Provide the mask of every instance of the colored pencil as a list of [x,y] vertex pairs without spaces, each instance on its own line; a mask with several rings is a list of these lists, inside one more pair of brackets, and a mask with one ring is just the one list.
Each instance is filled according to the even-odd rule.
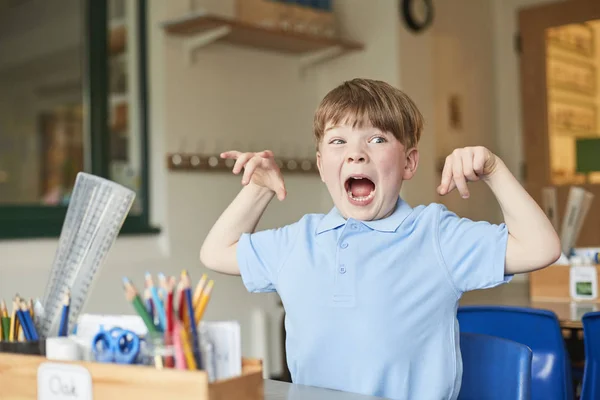
[[191,370],[196,370],[197,366],[191,345],[191,343],[187,331],[184,326],[180,326],[180,337],[183,351],[185,356],[187,368]]
[[[18,318],[21,328],[22,326],[24,336],[26,341],[31,341],[32,337],[30,332],[30,328],[26,320],[20,305],[20,298],[17,296],[13,302],[13,307],[15,307],[17,311],[16,312],[16,317]],[[28,311],[24,311],[27,312],[28,315]]]
[[203,292],[199,303],[195,311],[195,319],[196,323],[200,323],[203,317],[208,303],[210,299],[214,284],[214,280],[210,280],[207,284]]
[[17,329],[16,324],[17,326],[16,308],[13,302],[13,307],[11,315],[10,322],[9,341],[13,342],[17,340],[18,336],[17,335]]
[[150,289],[146,287],[144,291],[144,297],[146,309],[148,313],[154,322],[156,323],[155,316],[154,307],[153,302],[151,296]]
[[187,369],[186,360],[186,356],[183,348],[182,341],[181,333],[182,325],[178,320],[174,325],[173,336],[173,342],[175,354],[175,367],[178,369],[183,369],[183,370]]
[[194,307],[195,309],[198,305],[200,301],[202,293],[205,287],[208,280],[208,278],[207,274],[202,274],[202,275],[198,283],[194,292],[193,301]]
[[[166,300],[166,315],[167,327],[166,332],[164,336],[164,341],[166,346],[174,346],[174,330],[173,307],[173,292],[175,287],[176,281],[174,277],[169,277],[169,279],[165,280]],[[165,365],[169,368],[173,368],[176,362],[174,356],[168,355],[165,359]]]
[[68,336],[68,324],[69,320],[70,302],[70,292],[69,291],[64,295],[63,306],[61,316],[61,320],[60,322],[58,336],[64,337]]
[[9,339],[10,334],[11,330],[11,321],[8,312],[6,304],[4,300],[2,300],[0,304],[0,313],[1,321],[3,336],[3,340],[8,341]]
[[184,293],[186,306],[186,310],[188,315],[189,321],[189,330],[192,336],[191,339],[191,343],[193,347],[193,352],[197,365],[202,365],[201,358],[200,349],[198,336],[194,313],[194,308],[192,302],[191,284],[190,279],[188,273],[184,270],[182,273],[181,281],[184,289]]
[[27,304],[25,301],[21,301],[21,306],[20,304],[22,318],[24,322],[27,327],[27,330],[29,334],[29,339],[27,340],[34,341],[38,341],[39,337],[34,323],[31,317],[31,314]]
[[152,275],[150,273],[146,273],[145,279],[146,281],[146,287],[148,287],[152,296],[153,301],[154,305],[155,311],[158,316],[160,330],[163,331],[166,329],[166,320],[164,308],[162,301],[159,297],[157,288],[155,287],[152,279]]
[[158,331],[151,318],[144,306],[136,288],[133,285],[128,278],[123,278],[123,282],[125,293],[126,299],[131,302],[134,308],[145,324],[149,332],[156,333]]

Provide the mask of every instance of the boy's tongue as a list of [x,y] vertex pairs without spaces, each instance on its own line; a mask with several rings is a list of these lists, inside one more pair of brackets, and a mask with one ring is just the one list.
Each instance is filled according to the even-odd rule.
[[364,178],[362,179],[351,179],[350,184],[350,190],[353,197],[366,197],[374,190],[375,186],[371,180]]

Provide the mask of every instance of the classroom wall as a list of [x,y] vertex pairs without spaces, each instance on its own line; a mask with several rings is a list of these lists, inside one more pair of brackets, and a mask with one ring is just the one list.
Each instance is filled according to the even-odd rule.
[[[435,166],[441,168],[446,157],[456,149],[469,146],[485,146],[493,152],[497,152],[496,131],[494,124],[494,95],[493,76],[494,72],[492,22],[493,18],[490,1],[474,2],[470,0],[457,0],[435,3],[439,17],[433,31],[434,38],[433,47],[434,104],[436,124]],[[462,216],[477,220],[502,221],[500,209],[493,194],[483,182],[469,184],[470,198],[464,200],[457,191],[439,199],[449,208]],[[459,117],[458,125],[453,125],[451,121],[455,113]],[[456,101],[457,107],[453,112],[452,101]],[[437,183],[442,179],[438,173]]]
[[[295,58],[215,43],[197,51],[194,65],[186,65],[182,43],[178,38],[164,36],[160,22],[179,15],[198,2],[149,0],[150,90],[151,213],[152,220],[163,229],[158,237],[119,237],[99,275],[85,310],[95,313],[122,313],[133,312],[122,296],[120,277],[126,275],[139,282],[146,271],[177,274],[186,267],[194,278],[207,271],[198,262],[198,250],[211,225],[240,188],[240,178],[226,173],[199,174],[170,172],[165,169],[165,152],[187,149],[215,152],[230,148],[251,149],[269,148],[283,155],[305,155],[312,151],[311,132],[312,114],[321,97],[342,80],[356,76],[365,76],[386,80],[406,90],[418,104],[426,118],[426,128],[421,145],[421,161],[417,177],[406,185],[401,194],[413,205],[437,200],[435,191],[439,178],[436,168],[437,153],[448,148],[440,138],[454,133],[457,143],[497,144],[506,161],[511,154],[510,146],[518,142],[518,110],[511,105],[519,91],[516,72],[502,76],[498,69],[513,67],[517,57],[507,55],[512,38],[512,19],[517,1],[506,7],[495,1],[474,7],[472,2],[444,0],[436,1],[436,23],[430,31],[417,35],[407,32],[400,20],[397,0],[381,0],[368,3],[362,0],[338,0],[335,4],[344,36],[365,42],[365,51],[334,60],[301,74]],[[279,327],[281,312],[275,295],[251,295],[246,292],[239,278],[208,273],[216,282],[214,296],[205,316],[209,319],[238,319],[242,324],[243,349],[246,356],[259,355],[266,338],[268,352],[267,371],[279,373],[280,347]],[[43,291],[56,246],[56,240],[0,241],[1,266],[0,293],[19,291],[24,296],[37,295]],[[273,227],[294,221],[307,212],[327,212],[331,206],[326,189],[316,176],[286,176],[288,199],[282,203],[275,200],[266,212],[258,229]],[[448,132],[447,97],[456,93],[460,95],[464,109],[464,133]],[[497,211],[491,207],[473,207],[473,214],[459,202],[460,213],[497,219]],[[447,43],[462,55],[479,50],[477,58],[469,64],[441,48]],[[213,2],[223,14],[231,13],[233,0]],[[263,335],[259,322],[264,316],[270,324]],[[493,99],[502,82],[504,98]],[[516,157],[506,162],[513,168],[520,160]],[[451,21],[462,13],[460,24]],[[504,119],[499,125],[499,111]]]

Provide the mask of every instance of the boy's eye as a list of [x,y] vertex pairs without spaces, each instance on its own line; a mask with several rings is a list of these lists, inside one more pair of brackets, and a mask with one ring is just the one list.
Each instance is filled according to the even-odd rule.
[[334,139],[330,141],[330,144],[342,144],[345,142],[341,139]]
[[382,137],[375,137],[369,142],[374,143],[382,143],[386,142],[386,139]]

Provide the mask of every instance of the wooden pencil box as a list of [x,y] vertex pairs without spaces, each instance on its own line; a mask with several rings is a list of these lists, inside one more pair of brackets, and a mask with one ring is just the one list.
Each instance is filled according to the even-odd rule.
[[[555,264],[543,269],[531,272],[529,275],[529,293],[531,301],[537,301],[541,302],[548,301],[564,301],[568,302],[572,301],[570,290],[570,266]],[[597,274],[600,273],[600,265],[596,265]],[[599,299],[595,301],[600,301]]]
[[187,399],[202,400],[258,400],[264,398],[264,387],[261,361],[253,359],[242,359],[242,374],[238,377],[209,383],[207,372],[186,370],[166,369],[160,370],[147,366],[110,364],[90,362],[70,362],[49,360],[42,356],[0,353],[0,399],[5,400],[43,399],[112,400],[116,399],[143,400]]

